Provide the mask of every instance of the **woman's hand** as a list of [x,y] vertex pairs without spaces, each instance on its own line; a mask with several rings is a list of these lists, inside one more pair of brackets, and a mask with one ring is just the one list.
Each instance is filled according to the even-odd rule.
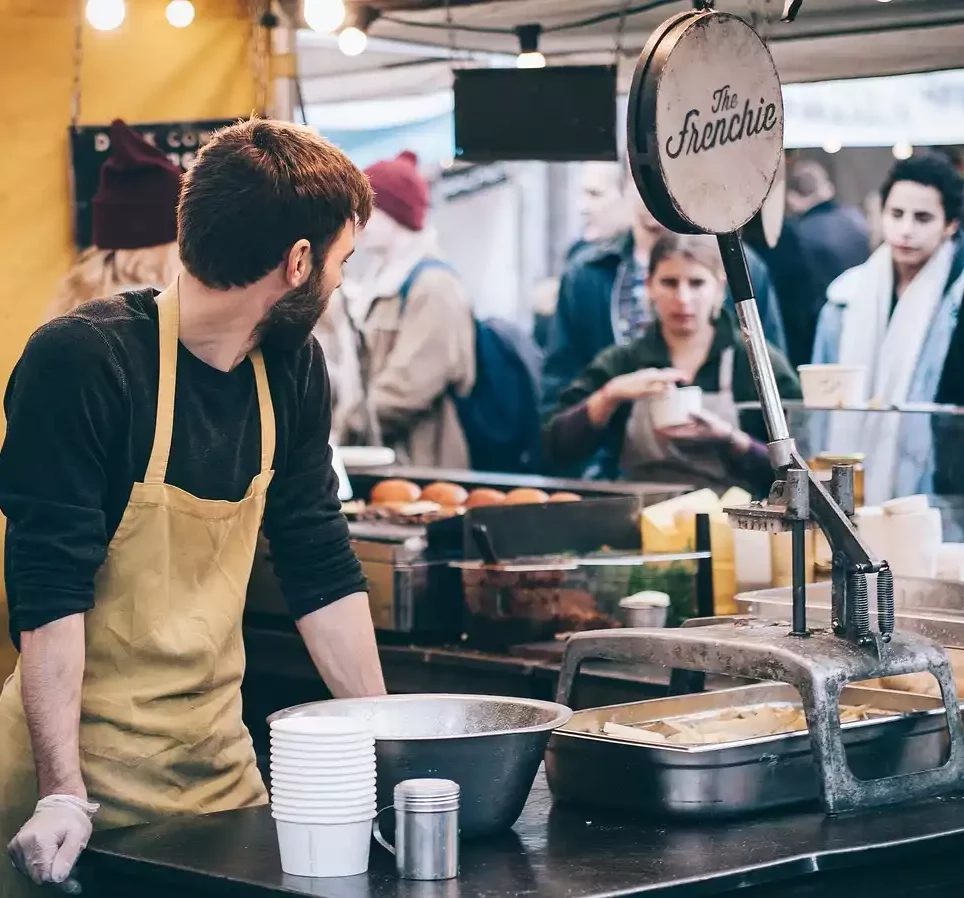
[[728,443],[739,453],[745,453],[751,444],[749,436],[714,413],[704,410],[692,414],[688,423],[659,430],[660,435],[675,442],[718,443]]
[[587,402],[587,406],[590,420],[594,427],[601,428],[605,426],[623,403],[657,395],[665,391],[669,385],[688,382],[687,374],[677,369],[643,369],[613,378],[591,396]]

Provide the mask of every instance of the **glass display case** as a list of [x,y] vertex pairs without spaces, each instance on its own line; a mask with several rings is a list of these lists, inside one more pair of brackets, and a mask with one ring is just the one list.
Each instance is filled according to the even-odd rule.
[[[880,506],[892,500],[917,495],[927,496],[930,507],[940,509],[943,543],[964,543],[964,407],[917,403],[887,408],[873,407],[822,409],[805,407],[802,401],[787,401],[785,405],[790,431],[811,467],[828,478],[832,463],[851,463],[855,465],[859,506]],[[743,403],[738,406],[742,417],[757,414],[760,407],[758,403]]]

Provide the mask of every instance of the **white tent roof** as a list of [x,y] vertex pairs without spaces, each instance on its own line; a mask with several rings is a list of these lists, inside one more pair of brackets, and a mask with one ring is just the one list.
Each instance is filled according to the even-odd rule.
[[[451,0],[448,9],[444,0],[364,0],[382,13],[370,30],[370,49],[352,60],[339,53],[332,40],[306,31],[299,35],[299,68],[307,104],[444,90],[450,83],[452,36],[459,55],[470,57],[459,64],[506,64],[518,53],[518,42],[512,28],[536,22],[544,28],[540,46],[551,64],[607,62],[613,60],[618,17],[591,22],[624,9],[636,12],[625,19],[620,75],[626,88],[637,56],[652,29],[669,15],[692,7],[692,0],[541,0]],[[744,16],[768,39],[784,83],[884,75],[957,68],[964,65],[964,2],[959,0],[805,0],[795,24],[779,22],[784,0],[717,0],[716,9]],[[288,0],[293,10],[300,6],[299,0]]]

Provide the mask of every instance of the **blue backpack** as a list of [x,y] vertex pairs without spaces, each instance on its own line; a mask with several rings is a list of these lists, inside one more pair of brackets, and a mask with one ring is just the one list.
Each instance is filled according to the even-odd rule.
[[[481,471],[513,473],[538,473],[541,462],[541,433],[539,411],[541,355],[533,340],[513,323],[497,318],[475,320],[477,376],[472,392],[463,398],[450,390],[468,445],[472,467]],[[411,271],[399,289],[402,313],[410,290],[420,274],[430,268],[453,268],[439,259],[422,259]]]

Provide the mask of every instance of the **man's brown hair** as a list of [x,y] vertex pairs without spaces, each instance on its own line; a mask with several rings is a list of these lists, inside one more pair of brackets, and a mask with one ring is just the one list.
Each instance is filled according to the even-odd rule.
[[251,119],[219,130],[199,153],[195,164],[183,179],[178,212],[178,242],[182,262],[189,273],[210,288],[242,287],[255,283],[281,264],[294,243],[303,238],[311,242],[313,264],[320,268],[331,245],[349,221],[364,227],[373,211],[373,192],[366,177],[343,152],[309,129],[285,122]]

